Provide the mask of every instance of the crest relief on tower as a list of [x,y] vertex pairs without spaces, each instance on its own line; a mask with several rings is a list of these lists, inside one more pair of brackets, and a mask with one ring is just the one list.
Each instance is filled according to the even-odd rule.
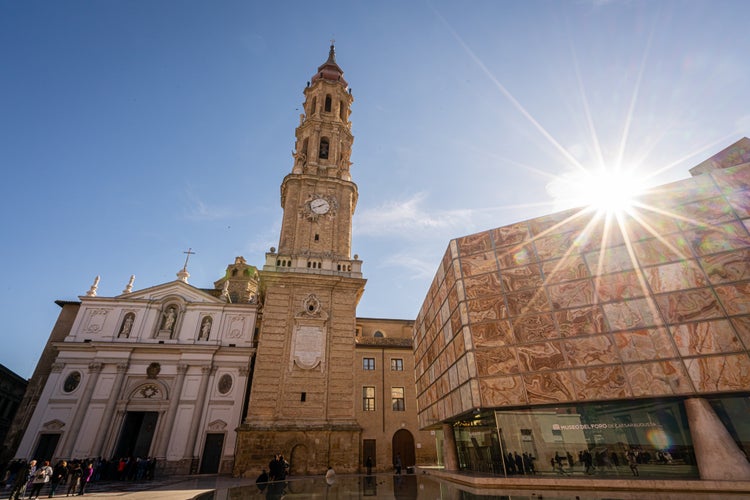
[[303,370],[312,370],[317,368],[322,372],[325,368],[325,349],[327,333],[328,313],[322,307],[320,301],[316,295],[311,292],[302,302],[302,309],[295,315],[292,336],[291,358],[289,362],[289,370],[292,371],[296,367]]

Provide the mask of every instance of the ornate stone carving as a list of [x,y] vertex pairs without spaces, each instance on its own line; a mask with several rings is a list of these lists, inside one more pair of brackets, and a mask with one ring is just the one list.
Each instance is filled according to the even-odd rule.
[[89,369],[89,373],[100,373],[103,367],[103,363],[99,362],[91,362],[88,366]]
[[55,362],[50,365],[50,371],[53,373],[57,373],[61,372],[65,365],[65,363],[59,362]]
[[154,384],[145,384],[138,389],[138,394],[142,397],[146,399],[153,399],[160,395],[160,390],[158,386]]
[[42,427],[46,430],[52,431],[56,431],[62,429],[65,425],[65,423],[57,419],[54,419],[45,423],[44,423]]
[[242,338],[245,326],[245,318],[240,316],[235,316],[230,319],[227,337],[233,339]]
[[220,431],[226,429],[227,425],[229,425],[225,421],[217,419],[208,424],[208,430],[211,431]]
[[95,334],[101,331],[106,320],[107,315],[110,310],[104,309],[93,309],[89,310],[85,325],[82,332]]
[[152,379],[156,379],[159,374],[161,370],[161,367],[159,363],[153,362],[147,368],[146,372],[147,374],[147,378]]

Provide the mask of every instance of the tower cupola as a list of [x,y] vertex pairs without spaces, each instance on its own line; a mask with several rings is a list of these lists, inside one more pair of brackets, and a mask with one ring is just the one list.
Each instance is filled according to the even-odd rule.
[[343,71],[337,64],[335,58],[335,48],[332,43],[329,50],[329,57],[318,69],[317,73],[311,78],[311,82],[313,83],[320,79],[337,82],[340,82],[346,89],[347,83],[343,77]]

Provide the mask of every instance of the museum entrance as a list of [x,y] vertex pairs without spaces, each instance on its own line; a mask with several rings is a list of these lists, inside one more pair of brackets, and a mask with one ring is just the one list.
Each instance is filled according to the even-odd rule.
[[148,457],[158,418],[158,412],[127,411],[114,456],[118,458],[127,457]]

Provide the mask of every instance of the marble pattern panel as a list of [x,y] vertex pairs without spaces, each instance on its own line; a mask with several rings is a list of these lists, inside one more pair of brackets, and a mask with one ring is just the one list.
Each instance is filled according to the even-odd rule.
[[589,305],[594,303],[594,286],[592,280],[581,280],[577,281],[567,282],[548,286],[547,288],[552,306],[555,310]]
[[743,191],[747,193],[750,189],[750,168],[746,165],[720,169],[712,171],[710,175],[713,177],[723,192],[728,193],[735,191]]
[[470,300],[466,302],[468,309],[468,318],[471,323],[496,320],[504,318],[508,316],[506,306],[502,296],[493,296],[493,297]]
[[490,235],[488,231],[465,236],[455,240],[457,244],[459,252],[462,258],[468,255],[476,253],[485,252],[491,250],[491,244]]
[[716,254],[700,258],[700,263],[706,273],[710,282],[715,284],[720,283],[750,279],[750,249],[742,249],[731,252]]
[[648,291],[645,287],[645,282],[640,279],[635,270],[628,271],[600,276],[594,279],[597,297],[600,302],[622,301],[622,300],[640,297],[647,295]]
[[497,248],[501,247],[518,245],[529,240],[530,237],[526,222],[522,222],[501,227],[490,231],[494,243]]
[[636,264],[631,257],[625,245],[612,248],[608,248],[584,254],[584,258],[593,275],[598,275],[612,273],[629,270],[635,268]]
[[750,281],[746,281],[737,283],[719,286],[715,287],[715,291],[728,315],[737,315],[750,314]]
[[495,273],[499,268],[493,251],[466,256],[461,258],[461,268],[464,278],[489,273]]
[[590,277],[589,271],[582,257],[576,253],[560,259],[542,262],[542,271],[544,275],[546,284],[553,284],[567,281],[571,281]]
[[739,338],[740,338],[746,350],[750,350],[750,315],[744,315],[746,316],[735,317],[731,318],[731,321]]
[[531,374],[527,374],[522,376],[529,404],[539,404],[576,401],[569,373],[561,371],[555,372],[546,372]]
[[691,356],[705,354],[711,354],[742,351],[743,347],[740,341],[735,334],[732,325],[728,320],[723,320],[696,322],[671,326],[672,335],[678,350],[682,356]]
[[632,396],[623,367],[619,365],[608,366],[584,368],[571,371],[570,376],[573,383],[579,400],[594,400],[624,398]]
[[644,329],[625,332],[620,332],[613,334],[613,338],[617,347],[619,355],[623,362],[644,361],[677,357],[677,353],[674,348],[670,337],[665,328],[654,328],[652,329]]
[[747,229],[740,223],[728,223],[722,225],[696,229],[686,232],[688,240],[697,255],[703,256],[715,253],[749,247],[750,245],[750,236],[748,236]]
[[634,397],[650,396],[659,397],[681,394],[689,394],[694,392],[692,382],[688,376],[681,361],[662,361],[653,363],[640,363],[623,365]]
[[530,288],[542,287],[543,281],[540,265],[534,264],[533,265],[511,268],[506,268],[501,271],[501,281],[504,287],[507,292],[512,292]]
[[723,316],[718,300],[709,287],[708,288],[682,291],[661,295],[657,295],[655,299],[662,313],[669,323],[679,323],[698,320],[715,318]]
[[576,367],[618,363],[619,359],[614,342],[608,335],[600,335],[595,336],[572,338],[566,339],[563,344],[570,365]]
[[573,232],[565,233],[554,233],[543,236],[537,237],[534,242],[539,260],[545,260],[563,257],[572,249],[576,247],[576,239],[579,233]]
[[649,240],[638,242],[633,245],[634,252],[638,260],[642,266],[647,266],[683,260],[691,258],[692,254],[687,240],[683,235],[676,233]]
[[493,347],[510,345],[516,342],[510,323],[506,320],[501,320],[487,323],[475,324],[470,327],[474,345],[478,347]]
[[624,215],[623,225],[627,232],[629,241],[634,242],[676,232],[678,227],[674,219],[658,213],[636,207],[631,207],[631,213]]
[[555,316],[560,334],[564,337],[600,333],[607,331],[603,312],[599,306],[589,306],[587,307],[572,309],[556,312]]
[[649,189],[648,193],[637,198],[644,204],[656,207],[668,207],[682,204],[682,203],[715,197],[720,194],[719,190],[714,184],[710,176],[706,175],[700,175]]
[[556,331],[554,320],[551,314],[536,315],[516,317],[512,319],[513,330],[518,341],[524,343],[542,341],[559,337],[557,330]]
[[528,221],[529,228],[534,236],[539,236],[543,233],[548,234],[555,232],[562,232],[579,229],[586,225],[588,220],[585,215],[581,215],[582,213],[580,209],[571,209],[566,211],[558,212],[535,218]]
[[649,285],[653,293],[668,292],[703,287],[708,284],[706,279],[702,270],[694,260],[686,260],[644,269],[644,274]]
[[727,199],[730,204],[739,218],[746,218],[750,217],[750,197],[747,192],[739,192],[727,196]]
[[494,296],[500,294],[502,290],[499,274],[497,273],[490,273],[469,277],[463,278],[464,287],[468,299],[472,299],[487,296]]
[[684,229],[690,229],[697,226],[712,225],[731,220],[735,218],[733,211],[723,197],[719,196],[714,198],[702,200],[695,202],[685,204],[674,208],[675,213],[679,214],[681,218],[678,221],[678,225]]
[[482,405],[482,407],[488,408],[511,405],[526,404],[526,399],[523,384],[520,376],[509,376],[505,377],[497,377],[483,378],[479,380]]
[[503,347],[494,347],[490,349],[478,348],[475,352],[475,357],[477,365],[477,372],[479,377],[498,375],[506,375],[520,372],[514,349]]
[[551,341],[541,343],[521,345],[516,347],[520,369],[525,372],[553,369],[554,370],[566,367],[566,363],[560,342]]
[[518,266],[527,265],[536,261],[536,259],[531,242],[523,245],[503,248],[497,250],[497,258],[502,269]]
[[513,293],[509,293],[506,295],[508,306],[508,310],[511,316],[515,316],[542,312],[546,312],[551,310],[547,295],[544,288],[536,288]]
[[641,328],[663,324],[655,304],[650,297],[639,299],[635,299],[622,302],[616,302],[602,305],[607,320],[612,330],[624,330],[637,328]]
[[746,391],[750,384],[750,357],[744,354],[700,357],[687,359],[684,361],[688,372],[698,392]]

